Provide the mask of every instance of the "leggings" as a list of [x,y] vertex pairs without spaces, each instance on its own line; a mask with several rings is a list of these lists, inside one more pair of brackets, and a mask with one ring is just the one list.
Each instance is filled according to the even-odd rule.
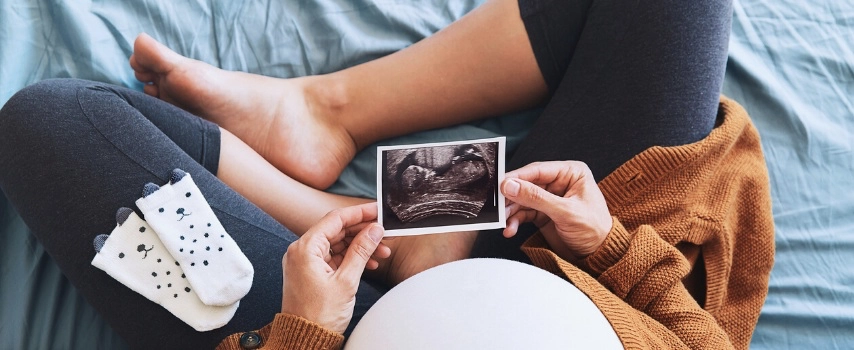
[[[579,160],[588,165],[598,182],[634,156],[652,146],[677,146],[699,141],[709,134],[715,125],[725,68],[732,12],[731,0],[696,1],[538,0],[519,0],[520,12],[539,66],[550,92],[550,98],[528,135],[508,161],[507,169],[514,169],[536,161]],[[498,232],[485,232],[479,235],[472,255],[479,257],[498,257],[530,262],[518,247],[537,230],[531,224],[523,225],[513,239],[504,239]]]
[[[12,97],[0,113],[0,180],[3,190],[29,227],[71,282],[123,339],[134,348],[213,348],[229,334],[260,328],[270,322],[281,307],[282,289],[282,255],[297,236],[216,178],[219,157],[220,135],[218,127],[167,103],[139,92],[95,82],[71,79],[45,80],[29,87]],[[224,327],[204,333],[197,332],[170,314],[90,265],[94,255],[93,238],[99,234],[108,233],[116,226],[115,213],[120,206],[135,208],[134,201],[141,196],[144,183],[166,184],[172,168],[180,168],[191,174],[220,221],[256,269],[250,292],[243,298],[233,319]],[[353,325],[383,293],[364,282],[359,287]]]
[[[288,245],[298,237],[217,179],[220,137],[218,127],[167,103],[135,91],[96,82],[64,79],[39,82],[20,91],[0,110],[0,187],[35,235],[75,287],[131,346],[138,348],[211,348],[229,334],[259,328],[271,321],[280,308],[282,280],[281,259]],[[699,141],[714,127],[725,62],[731,10],[729,0],[719,2],[580,0],[574,1],[520,0],[520,10],[538,63],[551,95],[528,137],[509,159],[508,170],[536,161],[571,159],[585,161],[600,180],[627,160],[651,146],[671,146]],[[113,214],[119,206],[133,207],[146,182],[165,183],[173,167],[191,173],[216,214],[255,267],[255,282],[232,320],[225,327],[201,334],[89,264],[94,254],[92,238],[115,228]],[[522,240],[533,232],[529,230],[508,241],[493,233],[483,233],[476,243],[473,256],[495,256],[524,260],[518,248]],[[353,325],[383,292],[365,281],[360,285]]]

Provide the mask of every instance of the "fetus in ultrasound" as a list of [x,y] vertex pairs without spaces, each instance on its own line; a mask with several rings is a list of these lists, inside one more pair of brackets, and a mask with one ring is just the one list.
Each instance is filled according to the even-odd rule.
[[497,142],[441,146],[410,149],[388,150],[384,171],[388,188],[384,192],[385,202],[401,222],[408,223],[439,215],[450,215],[471,218],[478,215],[487,200],[492,200],[495,189]]

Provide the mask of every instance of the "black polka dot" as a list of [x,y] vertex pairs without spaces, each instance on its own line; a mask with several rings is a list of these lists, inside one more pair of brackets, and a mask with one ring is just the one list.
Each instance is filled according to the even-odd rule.
[[175,261],[177,262],[175,262],[176,266],[180,266],[179,262]]
[[186,197],[190,197],[191,195],[190,191],[189,193],[188,191],[185,195]]
[[197,239],[193,239],[193,243],[196,243],[197,241]]
[[206,247],[206,251],[210,251],[210,247],[208,247],[210,246]]
[[191,262],[191,266],[195,266],[195,265],[194,261],[192,264]]
[[161,285],[157,285],[157,289],[161,289]]
[[125,254],[123,252],[119,252],[121,253],[117,256],[120,258],[124,258]]
[[219,246],[218,251],[223,251],[223,249],[224,248],[220,247]]
[[207,223],[207,227],[211,227],[211,223]]
[[169,288],[171,288],[172,284],[170,283],[168,283],[167,286]]
[[167,271],[166,274],[166,275],[170,275],[171,273],[171,271]]
[[180,247],[179,252],[183,252],[183,248],[181,248]]
[[164,208],[159,208],[158,212],[159,211],[161,213],[165,212],[164,211]]
[[192,229],[194,228],[194,225],[190,225],[189,228]]
[[178,294],[174,294],[174,298],[177,298]]
[[182,278],[186,278],[185,274],[182,274],[181,276]]
[[156,272],[152,272],[152,276],[155,277],[157,276]]
[[219,237],[224,238],[224,234]]
[[163,259],[157,259],[157,261],[159,264],[162,260]]
[[185,287],[185,289],[184,290],[189,293],[191,290],[189,287]]
[[208,265],[208,261],[206,260],[204,260],[203,263],[206,267]]
[[208,238],[206,237],[209,237],[209,235],[210,234],[206,233],[205,232],[204,237]]
[[183,240],[186,238],[184,236],[180,236],[180,239]]
[[194,250],[192,250],[191,249],[190,254],[193,254],[194,252]]
[[146,228],[145,230],[145,227],[140,227],[139,230],[139,232],[145,232]]

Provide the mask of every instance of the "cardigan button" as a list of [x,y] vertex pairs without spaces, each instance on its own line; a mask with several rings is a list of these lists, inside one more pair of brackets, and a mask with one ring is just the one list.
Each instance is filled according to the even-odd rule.
[[256,349],[260,347],[263,341],[262,337],[258,333],[253,331],[254,332],[249,332],[243,333],[240,337],[240,346],[244,349]]

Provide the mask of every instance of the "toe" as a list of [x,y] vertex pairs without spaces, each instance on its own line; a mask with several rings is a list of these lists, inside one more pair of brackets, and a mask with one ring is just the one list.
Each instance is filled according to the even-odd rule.
[[157,85],[149,84],[147,84],[143,86],[143,91],[148,95],[155,97],[159,97],[159,89]]
[[151,71],[155,73],[162,74],[167,73],[175,67],[183,57],[173,51],[160,43],[145,33],[141,33],[135,41],[133,59],[131,63],[139,68],[134,70]]
[[144,72],[136,71],[135,70],[134,74],[137,80],[141,82],[148,83],[154,82],[156,78],[156,74]]

